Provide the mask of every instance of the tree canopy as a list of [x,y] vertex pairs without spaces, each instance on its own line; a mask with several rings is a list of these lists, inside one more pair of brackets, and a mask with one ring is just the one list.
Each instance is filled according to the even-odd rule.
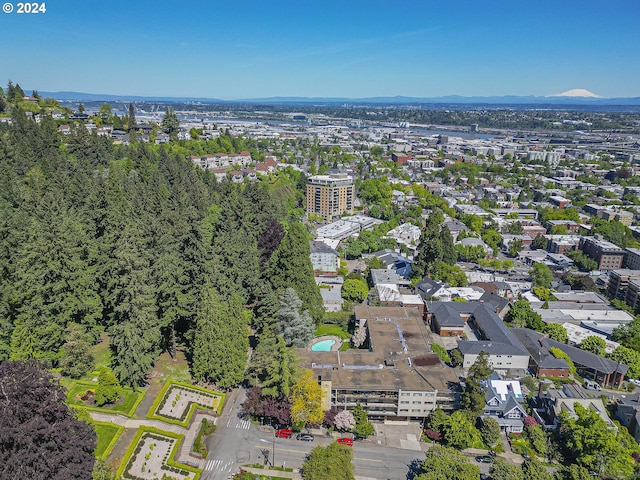
[[10,479],[61,480],[86,480],[92,471],[95,459],[93,453],[97,441],[95,432],[91,426],[75,418],[74,412],[65,403],[65,390],[35,361],[21,362],[5,361],[0,363],[0,461],[0,477]]

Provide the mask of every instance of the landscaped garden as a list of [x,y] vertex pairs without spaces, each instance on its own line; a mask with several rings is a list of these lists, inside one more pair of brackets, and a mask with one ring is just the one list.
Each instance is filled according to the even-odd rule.
[[122,414],[126,416],[132,416],[135,412],[137,406],[145,395],[145,391],[141,390],[133,390],[129,388],[122,388],[120,397],[117,401],[100,406],[95,403],[95,394],[98,383],[92,382],[77,381],[71,384],[67,393],[67,403],[72,406],[85,407],[90,410],[99,409]]
[[146,418],[161,420],[167,422],[187,427],[195,409],[200,408],[215,412],[219,414],[222,408],[224,400],[224,394],[210,391],[203,388],[196,387],[191,385],[168,381],[163,388],[150,410]]
[[197,480],[200,476],[200,470],[173,461],[184,436],[147,427],[140,427],[126,454],[117,473],[117,478],[132,480],[152,480],[156,479]]
[[97,445],[94,454],[97,458],[105,458],[109,455],[121,433],[123,432],[124,428],[110,423],[92,422],[93,425],[98,437]]

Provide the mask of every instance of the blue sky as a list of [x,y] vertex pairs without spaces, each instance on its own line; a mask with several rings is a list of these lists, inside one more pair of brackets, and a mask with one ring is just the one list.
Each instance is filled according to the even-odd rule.
[[277,96],[356,97],[405,95],[423,97],[449,95],[479,96],[502,95],[550,95],[581,87],[605,97],[640,96],[640,0],[510,0],[388,1],[180,0],[49,0],[46,14],[0,14],[0,84],[10,79],[27,89],[158,96],[183,96],[233,99]]

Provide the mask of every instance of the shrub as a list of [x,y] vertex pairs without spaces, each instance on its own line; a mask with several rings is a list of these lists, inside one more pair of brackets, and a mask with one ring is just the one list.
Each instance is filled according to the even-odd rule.
[[431,348],[433,352],[437,354],[440,360],[446,363],[450,363],[451,362],[451,358],[444,347],[434,342],[432,343],[431,344]]
[[96,405],[100,406],[118,401],[122,393],[122,388],[114,374],[108,368],[104,368],[100,370],[98,378],[98,384],[96,388],[94,398]]

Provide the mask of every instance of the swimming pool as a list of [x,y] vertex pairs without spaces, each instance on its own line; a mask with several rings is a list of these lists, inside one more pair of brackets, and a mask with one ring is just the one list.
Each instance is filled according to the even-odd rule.
[[327,352],[331,351],[331,349],[336,342],[335,340],[331,339],[327,340],[323,340],[318,342],[313,345],[312,344],[311,351]]

